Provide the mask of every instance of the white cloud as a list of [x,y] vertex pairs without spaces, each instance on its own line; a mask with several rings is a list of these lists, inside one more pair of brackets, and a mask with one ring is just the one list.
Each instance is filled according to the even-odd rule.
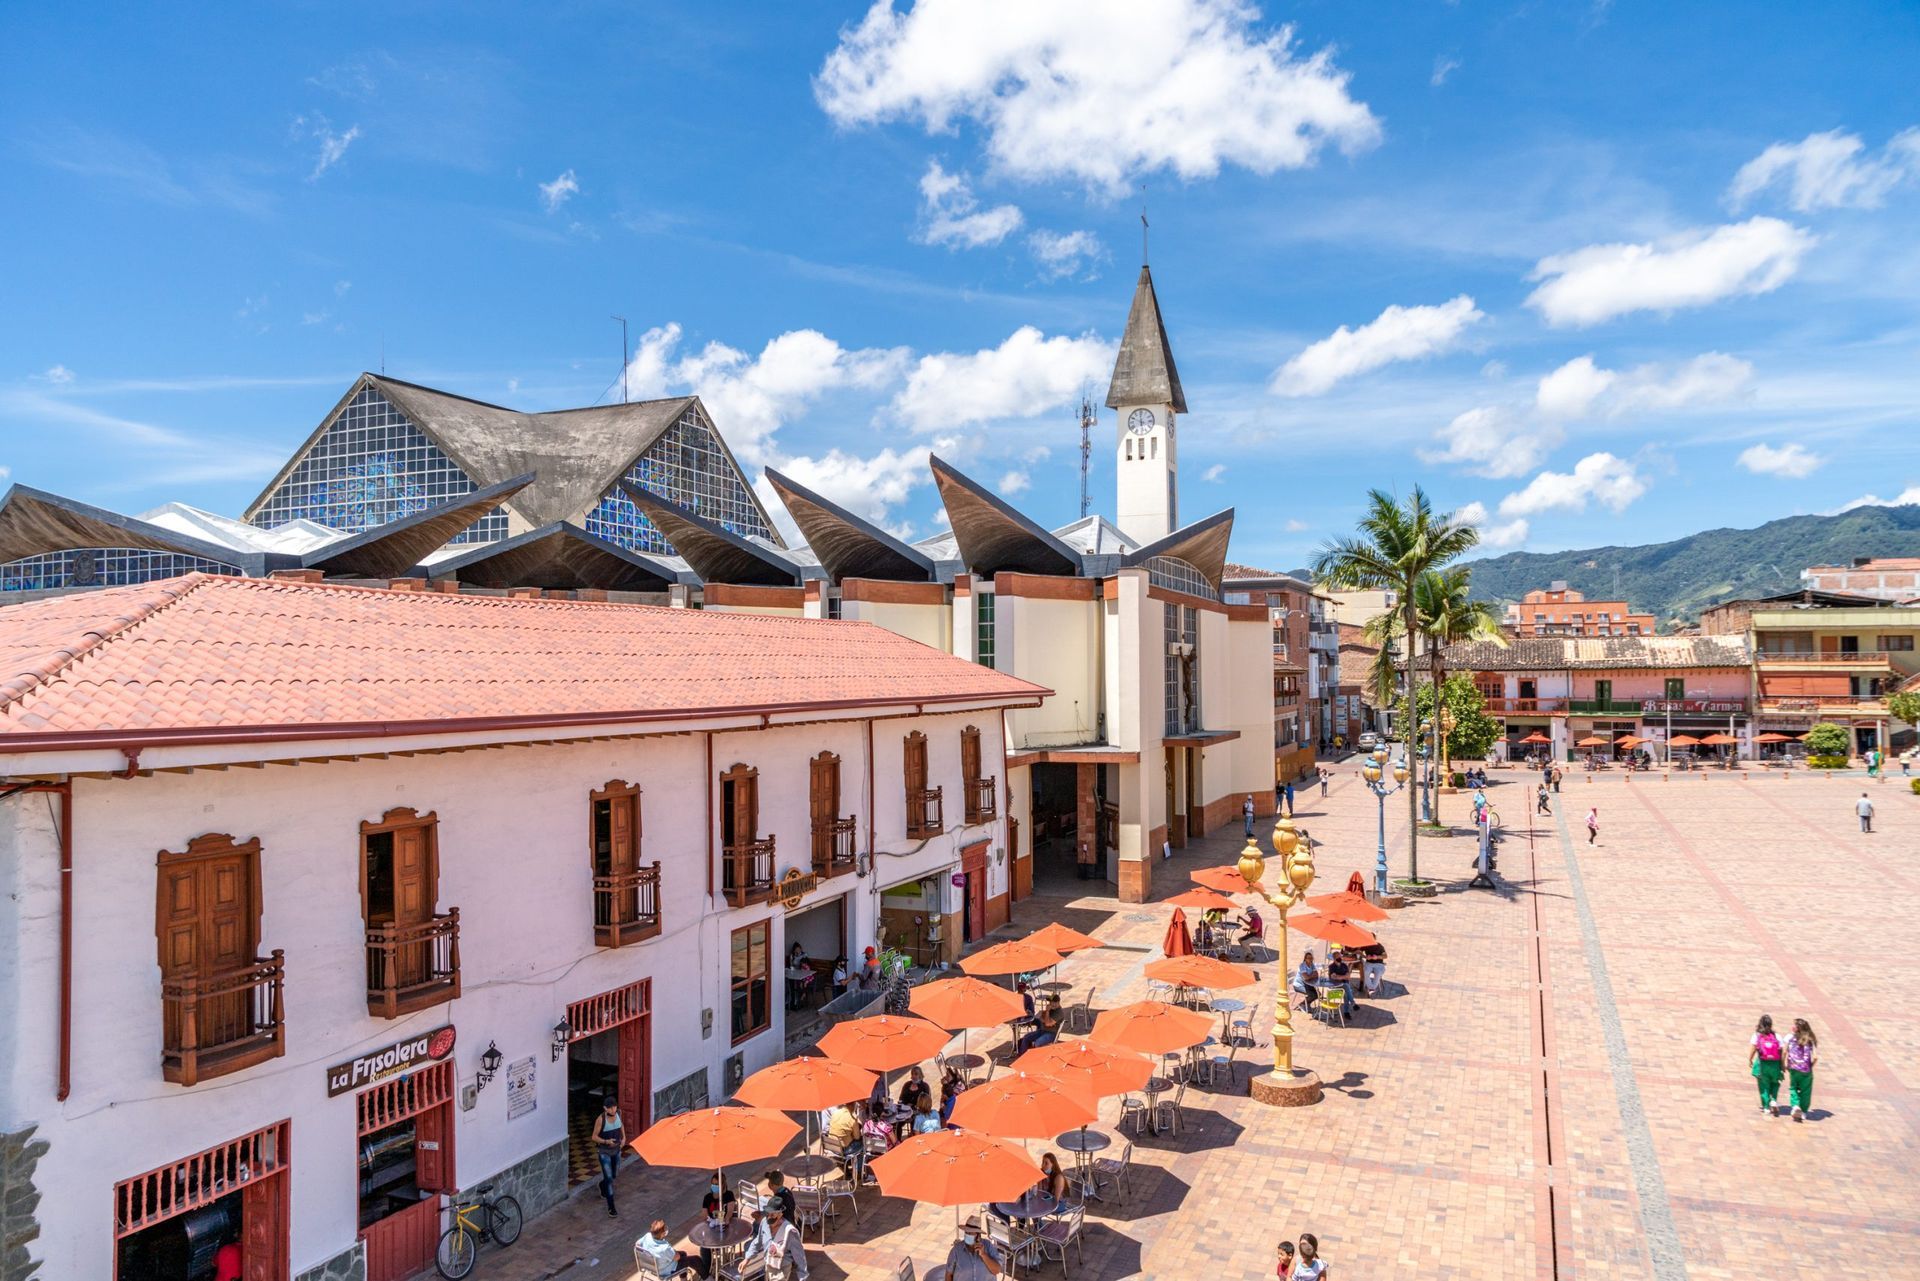
[[970,353],[940,353],[921,356],[891,404],[894,412],[916,430],[931,430],[1012,417],[1031,417],[1070,403],[1084,385],[1104,379],[1111,370],[1115,346],[1095,335],[1046,337],[1033,326],[1022,326],[997,347]]
[[1284,523],[1284,531],[1294,533],[1303,532],[1311,528],[1307,522],[1294,518],[1289,518]]
[[898,378],[908,354],[902,349],[847,349],[813,329],[790,331],[770,340],[756,357],[716,341],[687,356],[677,354],[682,328],[675,322],[643,333],[626,376],[630,395],[655,396],[682,389],[701,396],[733,450],[745,460],[759,461],[766,453],[771,437],[783,424],[825,393],[848,388],[877,389]]
[[1807,212],[1822,208],[1877,208],[1895,186],[1920,175],[1920,126],[1894,136],[1878,157],[1863,157],[1864,145],[1860,137],[1837,130],[1809,135],[1798,143],[1774,143],[1738,171],[1726,194],[1728,205],[1736,210],[1756,195],[1780,183],[1787,187],[1787,203],[1796,211]]
[[308,177],[309,182],[314,181],[343,158],[351,144],[361,135],[357,124],[350,127],[343,133],[335,133],[327,116],[317,113],[295,117],[292,127],[294,137],[316,142],[318,146],[315,165]]
[[1912,485],[1890,498],[1883,498],[1871,493],[1856,498],[1824,514],[1835,515],[1864,506],[1899,506],[1920,504],[1920,485]]
[[330,317],[330,312],[326,309],[321,309],[317,311],[303,311],[301,319],[302,326],[311,326],[325,323]]
[[337,298],[344,297],[350,290],[353,283],[349,280],[343,279],[335,282],[332,290]]
[[[858,515],[886,526],[891,510],[907,500],[914,488],[932,482],[927,463],[929,450],[916,445],[899,451],[886,447],[870,457],[860,457],[835,449],[820,457],[798,456],[781,458],[776,468],[802,485],[843,506]],[[765,506],[782,517],[784,530],[785,512],[769,487],[761,490]]]
[[1492,547],[1511,547],[1523,544],[1530,532],[1530,522],[1523,517],[1504,522],[1496,521],[1483,503],[1474,500],[1458,509],[1453,515],[1460,521],[1479,530],[1481,545]]
[[1596,415],[1619,417],[1630,413],[1670,411],[1729,402],[1746,396],[1751,391],[1754,369],[1749,362],[1721,353],[1709,352],[1674,367],[1651,362],[1620,373],[1598,367],[1590,354],[1572,359],[1542,378],[1537,387],[1535,408],[1545,419],[1570,420]]
[[1418,457],[1429,463],[1461,465],[1480,475],[1496,478],[1517,477],[1538,466],[1564,436],[1556,427],[1535,423],[1500,405],[1473,408],[1456,416],[1439,434],[1446,448],[1437,451],[1421,450]]
[[1430,78],[1430,87],[1442,87],[1452,72],[1463,66],[1460,59],[1447,55],[1441,55],[1436,58]]
[[47,369],[42,376],[45,381],[52,384],[61,385],[72,384],[75,376],[71,370],[62,364],[55,364]]
[[547,213],[552,214],[557,212],[573,195],[577,194],[580,189],[574,170],[569,168],[550,182],[537,184],[542,203]]
[[1042,279],[1078,277],[1087,272],[1085,278],[1092,279],[1092,274],[1086,270],[1107,257],[1105,246],[1092,232],[1081,230],[1062,233],[1038,228],[1027,239],[1028,249],[1039,266]]
[[1780,447],[1758,443],[1741,452],[1737,460],[1740,466],[1753,473],[1795,478],[1805,478],[1826,461],[1796,442]]
[[1072,179],[1117,195],[1139,174],[1168,169],[1185,179],[1209,177],[1231,163],[1261,174],[1309,165],[1328,144],[1352,154],[1377,142],[1381,128],[1368,108],[1348,95],[1348,74],[1335,66],[1329,51],[1297,57],[1291,27],[1258,29],[1259,10],[1243,0],[919,0],[900,13],[891,0],[876,0],[860,23],[846,29],[814,80],[815,99],[836,123],[846,126],[917,120],[931,133],[951,133],[958,119],[976,120],[986,134],[986,150],[997,170],[1025,180]]
[[1000,479],[997,488],[1003,496],[1011,497],[1029,489],[1031,485],[1031,477],[1025,470],[1009,470]]
[[1200,477],[1203,481],[1209,483],[1218,483],[1222,481],[1227,471],[1226,464],[1213,464],[1206,468]]
[[1817,241],[1812,234],[1777,219],[1756,216],[1746,222],[1690,231],[1658,243],[1595,245],[1540,260],[1528,279],[1543,281],[1526,300],[1552,326],[1587,326],[1639,310],[1666,311],[1709,304],[1730,296],[1763,294],[1777,288],[1796,272],[1800,259]]
[[1506,496],[1499,505],[1500,516],[1509,518],[1534,515],[1553,510],[1585,511],[1590,501],[1619,513],[1646,492],[1647,486],[1631,463],[1606,452],[1598,452],[1579,459],[1571,473],[1540,472],[1522,489]]
[[922,225],[917,237],[924,243],[959,248],[976,248],[998,244],[1022,225],[1024,218],[1018,206],[1007,204],[981,209],[966,173],[949,174],[937,160],[932,160],[919,182],[922,199]]
[[1287,396],[1316,395],[1327,391],[1343,379],[1398,361],[1418,360],[1447,351],[1454,346],[1467,327],[1484,318],[1469,295],[1461,295],[1439,306],[1389,306],[1373,321],[1355,330],[1342,326],[1327,338],[1314,343],[1285,363],[1274,375],[1269,390]]

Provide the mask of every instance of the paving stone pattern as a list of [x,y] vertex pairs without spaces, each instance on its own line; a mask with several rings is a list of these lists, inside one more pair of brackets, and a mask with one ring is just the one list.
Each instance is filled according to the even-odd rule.
[[[1268,1065],[1276,965],[1257,966],[1257,1049],[1239,1051],[1233,1088],[1187,1094],[1189,1126],[1180,1136],[1137,1140],[1132,1194],[1090,1208],[1081,1278],[1271,1277],[1276,1240],[1315,1232],[1336,1277],[1646,1281],[1788,1278],[1863,1281],[1920,1275],[1920,1013],[1906,1001],[1920,986],[1920,930],[1910,909],[1920,885],[1920,801],[1901,784],[1803,774],[1569,776],[1552,819],[1531,818],[1531,777],[1497,773],[1493,801],[1518,828],[1501,844],[1501,891],[1468,891],[1472,841],[1422,842],[1422,870],[1445,885],[1436,899],[1411,902],[1378,929],[1389,949],[1388,990],[1344,1029],[1296,1017],[1296,1060],[1326,1080],[1325,1101],[1304,1110],[1267,1109],[1246,1097],[1246,1079]],[[490,1280],[630,1278],[632,1241],[656,1213],[686,1229],[704,1181],[692,1172],[631,1167],[622,1174],[622,1220],[611,1225],[591,1188],[529,1226],[519,1245],[484,1259]],[[1141,969],[1157,953],[1168,911],[1127,906],[1071,880],[1042,883],[1001,938],[1059,919],[1118,945],[1069,959],[1060,974],[1105,1009],[1146,995]],[[816,1281],[889,1281],[905,1256],[923,1277],[951,1243],[953,1213],[865,1191],[856,1220],[808,1242]],[[1807,1124],[1762,1115],[1746,1062],[1748,1039],[1762,1010],[1784,1028],[1806,1016],[1821,1038],[1813,1111]],[[1318,892],[1342,888],[1352,870],[1372,875],[1376,806],[1345,765],[1327,801],[1303,788],[1298,819],[1320,842]],[[1238,822],[1155,868],[1158,898],[1185,888],[1189,871],[1234,859]],[[1874,834],[1860,834],[1852,806],[1864,786],[1880,809]],[[1404,821],[1390,811],[1390,866],[1405,873]],[[1599,806],[1600,840],[1586,844],[1586,806]],[[1465,797],[1447,797],[1449,817],[1464,818]],[[1117,1102],[1106,1101],[1102,1126],[1113,1131]]]

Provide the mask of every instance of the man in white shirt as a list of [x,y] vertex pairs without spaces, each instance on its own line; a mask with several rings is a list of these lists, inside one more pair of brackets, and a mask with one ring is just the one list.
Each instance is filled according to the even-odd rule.
[[1856,803],[1855,808],[1860,821],[1862,833],[1871,833],[1874,808],[1866,792],[1862,792],[1860,798]]
[[764,1204],[763,1213],[748,1246],[748,1254],[764,1256],[767,1281],[807,1281],[808,1269],[803,1240],[798,1228],[786,1218],[785,1209],[780,1200],[769,1197]]

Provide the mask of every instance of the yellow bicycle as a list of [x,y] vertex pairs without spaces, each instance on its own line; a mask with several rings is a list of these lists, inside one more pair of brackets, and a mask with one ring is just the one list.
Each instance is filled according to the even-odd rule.
[[518,1239],[522,1224],[522,1213],[518,1202],[511,1196],[492,1197],[492,1184],[481,1184],[472,1191],[473,1201],[453,1206],[454,1224],[444,1232],[437,1247],[435,1261],[439,1273],[450,1281],[460,1281],[472,1272],[476,1264],[479,1245],[490,1240],[506,1247]]

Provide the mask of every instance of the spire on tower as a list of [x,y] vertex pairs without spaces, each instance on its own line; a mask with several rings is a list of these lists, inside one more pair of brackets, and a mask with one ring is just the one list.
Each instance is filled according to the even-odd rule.
[[1169,346],[1149,268],[1143,264],[1118,352],[1105,404],[1110,408],[1143,405],[1168,405],[1178,413],[1188,412],[1175,363]]

